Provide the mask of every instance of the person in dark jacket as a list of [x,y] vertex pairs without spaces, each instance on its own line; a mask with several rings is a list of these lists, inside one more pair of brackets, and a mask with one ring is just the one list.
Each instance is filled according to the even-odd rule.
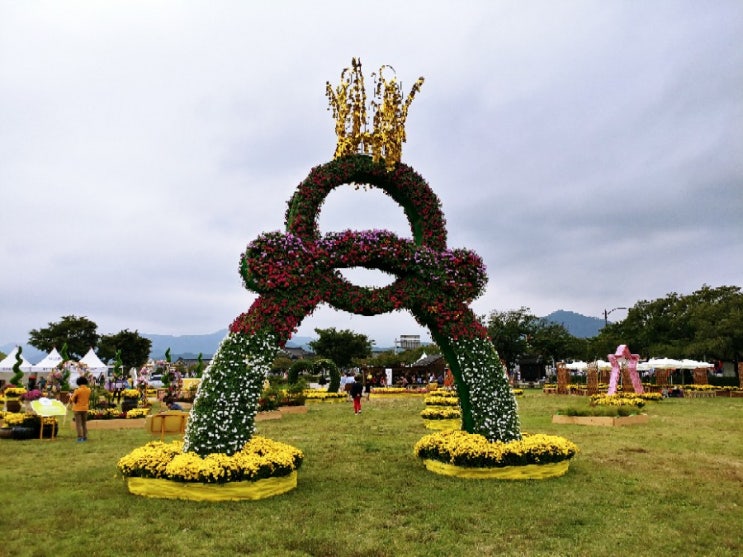
[[363,392],[364,387],[360,377],[355,380],[355,382],[351,384],[350,395],[353,400],[354,410],[355,414],[361,414],[361,399]]

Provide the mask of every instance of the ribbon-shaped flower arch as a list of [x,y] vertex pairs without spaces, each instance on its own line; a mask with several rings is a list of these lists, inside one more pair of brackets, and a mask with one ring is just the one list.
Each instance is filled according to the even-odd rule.
[[[246,287],[260,294],[248,312],[237,317],[205,373],[194,404],[184,442],[184,451],[191,450],[203,456],[212,453],[235,454],[254,433],[254,421],[263,381],[279,348],[285,344],[304,318],[322,303],[356,314],[373,315],[408,309],[420,324],[427,327],[444,354],[456,381],[462,412],[462,427],[466,432],[483,434],[490,441],[511,441],[521,438],[515,400],[495,349],[468,304],[483,291],[486,281],[483,263],[475,253],[463,249],[447,250],[445,223],[438,198],[418,173],[399,162],[390,170],[384,160],[375,161],[368,155],[350,154],[313,169],[290,200],[286,218],[286,233],[265,233],[249,245],[241,260],[240,269]],[[404,209],[414,240],[402,239],[388,231],[348,231],[320,236],[317,223],[321,206],[332,189],[351,182],[380,188]],[[350,267],[378,269],[398,276],[393,283],[380,289],[352,285],[337,270]]]

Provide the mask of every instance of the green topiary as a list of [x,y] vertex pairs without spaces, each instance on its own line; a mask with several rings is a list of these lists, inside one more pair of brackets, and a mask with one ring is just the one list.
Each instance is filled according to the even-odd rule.
[[17,387],[22,387],[23,373],[21,367],[23,360],[21,355],[22,353],[22,347],[18,345],[18,349],[15,356],[15,362],[12,369],[14,374],[10,379],[10,383]]
[[297,382],[300,374],[314,371],[314,367],[313,363],[307,360],[298,360],[292,364],[288,371],[288,381],[290,385],[298,383]]

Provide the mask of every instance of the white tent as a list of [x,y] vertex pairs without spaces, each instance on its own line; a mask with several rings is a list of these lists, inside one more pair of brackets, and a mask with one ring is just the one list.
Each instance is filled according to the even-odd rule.
[[657,369],[680,369],[682,361],[663,357],[665,358],[650,358],[647,363],[650,368]]
[[[20,349],[17,347],[10,352],[7,357],[0,362],[0,371],[12,371],[16,363],[16,355]],[[30,372],[32,367],[31,363],[21,354],[22,363],[21,364],[20,369],[25,372]]]
[[81,364],[85,364],[88,370],[91,374],[95,376],[99,376],[107,373],[107,367],[98,357],[95,353],[91,347],[86,354],[80,361]]
[[59,353],[56,348],[53,348],[51,352],[42,360],[32,367],[32,371],[41,372],[48,372],[52,370],[58,366],[62,361],[62,357]]
[[682,369],[688,369],[709,368],[714,367],[713,364],[708,363],[689,359],[682,359],[680,367]]

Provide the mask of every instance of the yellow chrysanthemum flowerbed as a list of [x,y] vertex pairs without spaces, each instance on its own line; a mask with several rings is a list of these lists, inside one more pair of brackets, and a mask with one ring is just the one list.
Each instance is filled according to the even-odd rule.
[[140,394],[139,390],[135,389],[125,389],[121,391],[121,396],[125,398],[138,398]]
[[684,385],[684,390],[699,391],[714,391],[722,389],[714,385],[704,384],[690,384],[688,385]]
[[640,394],[634,394],[642,400],[660,402],[663,398],[662,393],[656,392],[647,392]]
[[458,398],[458,394],[456,390],[452,388],[441,388],[431,392],[431,396],[448,397]]
[[635,398],[647,401],[661,401],[663,398],[662,394],[658,392],[645,392],[641,393],[627,392],[618,391],[615,395],[609,395],[606,393],[596,395],[592,395],[592,397],[601,396],[607,397],[610,396],[617,396],[627,398]]
[[591,396],[591,405],[596,406],[631,406],[641,408],[645,406],[645,400],[644,400],[638,396],[629,396],[625,394],[608,395],[600,394]]
[[522,389],[517,388],[515,389],[511,389],[511,390],[515,397],[516,396],[520,396],[524,394],[524,390]]
[[240,451],[230,456],[223,454],[210,454],[203,458],[192,452],[183,453],[183,441],[164,442],[154,441],[134,450],[120,459],[117,466],[118,470],[127,480],[129,491],[133,494],[156,498],[169,498],[202,501],[251,500],[263,499],[289,491],[297,486],[297,471],[304,458],[303,452],[289,445],[255,435]]
[[157,441],[148,443],[134,450],[120,459],[117,466],[120,473],[126,477],[137,477],[166,479],[178,482],[221,483],[240,481],[254,481],[266,478],[285,476],[290,474],[299,468],[304,458],[303,452],[289,445],[259,436],[254,436],[242,450],[230,456],[223,454],[210,454],[203,458],[192,452],[182,453],[183,442],[178,440],[167,443]]
[[400,387],[375,387],[372,391],[373,394],[405,394],[409,393],[408,389]]
[[27,392],[26,388],[20,387],[8,387],[4,392],[4,396],[14,398],[19,397]]
[[524,435],[522,439],[506,443],[498,442],[489,442],[484,436],[460,431],[449,430],[431,434],[424,437],[415,445],[414,452],[417,457],[421,458],[428,469],[436,473],[474,478],[525,479],[539,479],[563,475],[567,471],[569,461],[578,451],[578,446],[563,437],[542,434]]
[[455,407],[459,407],[459,399],[455,396],[446,396],[428,395],[424,398],[424,402],[426,406],[442,406],[446,407],[448,406]]
[[336,393],[320,390],[311,389],[303,391],[307,401],[341,401],[346,400],[348,395],[344,392],[343,393],[337,392]]
[[149,413],[149,408],[137,408],[126,411],[126,419],[138,419],[145,418]]
[[457,419],[461,419],[461,409],[454,407],[448,407],[438,406],[436,407],[430,407],[421,411],[420,415],[423,419],[430,420]]
[[28,425],[34,423],[38,424],[40,419],[43,425],[49,425],[58,423],[55,417],[41,417],[35,413],[25,412],[17,412],[19,413],[10,412],[4,413],[0,412],[2,420],[7,428],[8,427],[24,425]]
[[16,413],[14,412],[9,412],[4,415],[3,420],[6,426],[22,425],[27,419],[33,419],[37,415],[23,412]]

